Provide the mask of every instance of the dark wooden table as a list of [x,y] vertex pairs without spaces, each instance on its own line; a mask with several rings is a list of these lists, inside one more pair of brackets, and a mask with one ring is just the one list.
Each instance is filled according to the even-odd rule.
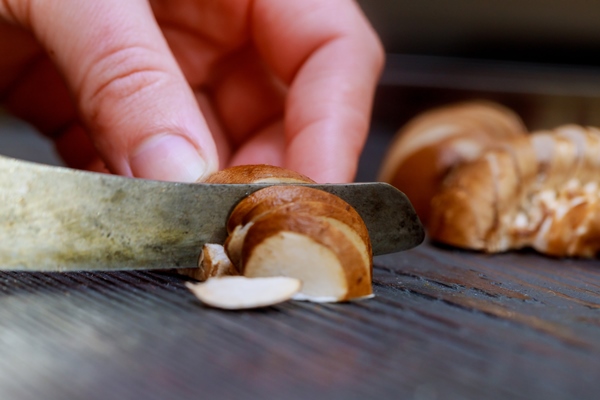
[[597,261],[571,261],[546,259],[530,252],[491,256],[438,248],[425,244],[411,251],[376,258],[374,299],[350,304],[316,304],[292,302],[255,311],[227,312],[205,308],[184,287],[185,278],[166,272],[80,273],[0,273],[0,398],[5,399],[166,399],[210,398],[335,399],[376,398],[434,399],[596,399],[600,390],[600,269]]

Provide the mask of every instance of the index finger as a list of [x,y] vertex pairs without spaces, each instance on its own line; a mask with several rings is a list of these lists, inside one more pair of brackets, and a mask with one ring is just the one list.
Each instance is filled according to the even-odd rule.
[[[162,180],[195,181],[217,169],[218,159],[214,141],[193,93],[173,56],[146,0],[86,2],[67,0],[56,2],[43,2],[20,0],[0,2],[0,16],[30,30],[59,69],[78,107],[79,116],[100,155],[112,171],[123,175]],[[82,127],[77,122],[72,126],[81,134]]]
[[286,135],[285,166],[302,173],[320,182],[338,182],[351,181],[356,171],[358,160],[368,132],[374,91],[384,62],[384,54],[380,41],[356,3],[348,0],[307,0],[300,2],[284,2],[276,0],[256,1],[252,16],[253,35],[257,47],[268,64],[281,79],[290,85],[285,113],[285,129]]

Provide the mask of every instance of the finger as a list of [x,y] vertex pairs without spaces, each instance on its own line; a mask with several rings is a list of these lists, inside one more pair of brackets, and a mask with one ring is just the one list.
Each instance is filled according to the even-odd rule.
[[57,2],[37,2],[21,0],[5,0],[0,7],[0,13],[31,29],[59,67],[77,103],[80,116],[101,156],[111,170],[120,174],[154,179],[192,181],[217,169],[217,156],[214,143],[194,97],[170,51],[153,17],[151,9],[145,0],[88,2],[69,0]]
[[346,0],[287,2],[272,0],[257,0],[255,4],[252,20],[253,33],[257,47],[273,70],[290,86],[286,108],[285,129],[287,137],[286,166],[309,176],[318,181],[332,182],[352,180],[368,130],[373,94],[383,63],[383,51],[379,40],[356,4]]
[[240,146],[248,137],[281,117],[283,113],[286,89],[283,84],[267,68],[253,49],[247,48],[242,51],[223,60],[224,67],[220,68],[222,72],[220,77],[211,87],[212,96],[218,113],[234,147]]
[[93,160],[87,165],[85,169],[92,172],[103,173],[109,174],[110,172],[106,167],[103,161],[98,157],[97,158]]
[[222,126],[221,122],[213,105],[207,94],[201,91],[195,93],[198,104],[207,122],[207,124],[211,132],[217,148],[219,159],[219,165],[224,166],[228,164],[231,154],[231,147],[229,139]]
[[283,121],[278,120],[265,127],[250,138],[238,149],[231,159],[229,166],[256,164],[266,164],[278,166],[284,166],[285,142],[283,131]]
[[202,85],[210,78],[216,60],[242,46],[248,39],[247,18],[250,0],[231,0],[209,1],[181,0],[150,0],[158,22],[188,81],[194,86]]

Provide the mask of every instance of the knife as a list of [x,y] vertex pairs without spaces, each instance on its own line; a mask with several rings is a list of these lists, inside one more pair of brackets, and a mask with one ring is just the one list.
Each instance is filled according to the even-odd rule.
[[[138,179],[51,166],[0,156],[0,270],[54,271],[109,270],[187,268],[196,268],[203,243],[223,243],[227,236],[226,224],[229,214],[238,202],[251,193],[270,184],[190,184]],[[415,247],[424,240],[424,230],[411,204],[405,195],[390,185],[383,183],[355,183],[351,184],[302,184],[334,194],[351,204],[363,218],[370,234],[374,255],[396,252]]]

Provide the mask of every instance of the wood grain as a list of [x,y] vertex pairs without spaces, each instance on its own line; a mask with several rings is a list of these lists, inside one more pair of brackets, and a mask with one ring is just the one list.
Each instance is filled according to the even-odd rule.
[[374,274],[376,299],[346,304],[315,304],[295,302],[253,311],[225,312],[203,307],[183,285],[187,278],[166,272],[82,273],[53,274],[0,272],[0,395],[1,399],[136,398],[252,398],[321,399],[388,398],[425,399],[572,399],[595,399],[600,388],[600,269],[597,261],[548,259],[528,252],[490,256],[423,245],[410,251],[376,258]]

